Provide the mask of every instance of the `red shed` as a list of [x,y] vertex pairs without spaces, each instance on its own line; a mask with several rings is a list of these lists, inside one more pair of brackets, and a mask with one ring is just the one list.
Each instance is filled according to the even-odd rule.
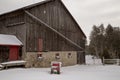
[[20,53],[20,48],[21,48],[23,44],[22,43],[16,36],[12,35],[10,35],[0,34],[0,62],[12,61],[20,59],[19,58],[19,53],[20,55],[19,51]]

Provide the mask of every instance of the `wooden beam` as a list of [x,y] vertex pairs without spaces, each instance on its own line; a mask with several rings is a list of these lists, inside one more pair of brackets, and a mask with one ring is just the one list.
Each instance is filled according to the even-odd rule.
[[25,10],[25,13],[33,19],[39,22],[40,23],[44,24],[45,26],[51,30],[56,33],[60,36],[66,40],[70,43],[77,47],[78,47],[78,48],[83,50],[84,49],[77,44],[62,34],[50,26],[40,19],[35,16],[29,12]]
[[6,28],[7,27],[16,26],[17,25],[21,25],[25,23],[26,22],[17,22],[19,23],[7,24]]

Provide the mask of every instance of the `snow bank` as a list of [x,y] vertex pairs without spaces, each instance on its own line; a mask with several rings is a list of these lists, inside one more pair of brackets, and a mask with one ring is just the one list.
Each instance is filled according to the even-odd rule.
[[2,64],[1,66],[0,64],[0,69],[3,68]]
[[86,64],[90,65],[90,64],[94,65],[92,64],[98,64],[96,65],[100,64],[101,65],[102,64],[101,59],[97,59],[95,56],[87,55],[86,56]]
[[0,70],[3,69],[4,66],[0,65]]
[[4,66],[0,65],[0,69],[1,68]]
[[22,63],[26,63],[26,61],[22,60],[18,60],[16,61],[12,61],[1,63],[3,65],[10,64],[14,64],[18,63],[18,64]]

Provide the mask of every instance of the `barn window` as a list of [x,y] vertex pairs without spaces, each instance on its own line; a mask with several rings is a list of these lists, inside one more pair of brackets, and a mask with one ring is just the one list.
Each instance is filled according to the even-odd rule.
[[68,53],[68,58],[71,58],[72,57],[71,53]]
[[40,60],[44,59],[43,58],[42,54],[37,54],[37,58]]
[[4,17],[6,18],[6,27],[10,27],[18,25],[22,25],[25,24],[24,19],[24,14],[22,13],[17,13],[16,15],[12,16],[8,16]]
[[56,59],[60,59],[60,57],[59,53],[56,53],[55,56]]
[[37,57],[42,57],[42,54],[37,54]]

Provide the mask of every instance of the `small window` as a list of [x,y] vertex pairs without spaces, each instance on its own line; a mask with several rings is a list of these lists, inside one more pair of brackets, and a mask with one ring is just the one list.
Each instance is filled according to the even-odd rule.
[[71,53],[68,53],[68,58],[71,58],[72,57]]
[[60,57],[59,53],[56,53],[55,56],[56,59],[60,59]]
[[42,55],[43,54],[37,54],[37,58],[39,59],[43,58]]
[[39,61],[43,60],[43,55],[41,54],[37,54],[37,58]]

